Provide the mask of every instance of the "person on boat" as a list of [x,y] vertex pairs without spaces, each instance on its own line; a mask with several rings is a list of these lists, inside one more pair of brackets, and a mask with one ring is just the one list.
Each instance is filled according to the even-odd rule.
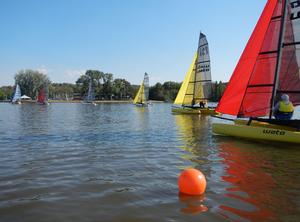
[[200,108],[203,108],[204,109],[206,105],[204,101],[200,101],[199,104]]
[[191,104],[193,108],[195,104],[195,99],[193,97],[192,102],[192,104]]
[[287,94],[283,94],[281,97],[281,100],[275,105],[274,110],[274,115],[276,119],[283,120],[289,120],[292,118],[294,111],[294,107],[292,103],[292,102],[289,101],[289,97]]

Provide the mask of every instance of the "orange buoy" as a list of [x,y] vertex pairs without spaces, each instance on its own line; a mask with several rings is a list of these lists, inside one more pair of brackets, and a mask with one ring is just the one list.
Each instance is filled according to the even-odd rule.
[[179,191],[184,194],[191,195],[200,195],[204,193],[206,188],[206,180],[204,174],[202,174],[199,170],[193,169],[185,169],[180,175],[178,181]]

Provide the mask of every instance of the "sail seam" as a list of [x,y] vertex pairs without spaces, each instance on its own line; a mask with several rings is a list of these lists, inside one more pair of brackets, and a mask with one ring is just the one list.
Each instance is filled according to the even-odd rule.
[[248,88],[263,87],[270,87],[275,85],[273,84],[259,84],[255,85],[251,84],[253,85],[248,85]]
[[259,55],[270,54],[278,53],[278,50],[273,50],[275,51],[268,51],[260,52]]
[[298,45],[300,44],[300,42],[292,42],[290,43],[283,43],[283,47],[287,46]]

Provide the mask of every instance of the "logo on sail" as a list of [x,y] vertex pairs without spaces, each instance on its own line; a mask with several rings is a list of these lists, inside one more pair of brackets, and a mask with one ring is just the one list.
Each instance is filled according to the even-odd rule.
[[293,13],[292,11],[290,19],[292,20],[299,19],[300,17],[300,0],[296,0],[298,1],[294,1],[290,3],[291,5],[292,10],[293,8]]

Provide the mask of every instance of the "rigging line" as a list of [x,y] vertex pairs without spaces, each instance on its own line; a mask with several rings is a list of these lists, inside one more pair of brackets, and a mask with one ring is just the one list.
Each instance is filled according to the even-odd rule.
[[273,91],[270,103],[270,109],[269,118],[271,119],[273,115],[273,108],[275,104],[275,98],[278,86],[278,83],[281,65],[280,62],[282,58],[283,44],[284,40],[285,26],[285,22],[287,18],[287,0],[285,0],[283,5],[282,6],[283,8],[282,12],[283,12],[281,20],[280,28],[280,32],[278,46],[278,50],[279,52],[277,56],[277,61],[275,74],[274,81],[275,86],[273,89]]

